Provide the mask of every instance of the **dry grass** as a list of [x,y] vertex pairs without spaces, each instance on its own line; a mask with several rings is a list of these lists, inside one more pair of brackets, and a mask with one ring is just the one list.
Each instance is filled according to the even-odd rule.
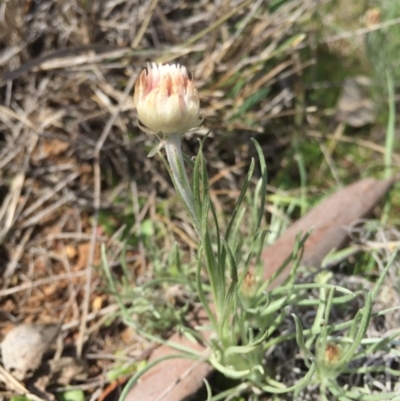
[[[0,293],[0,332],[5,333],[14,323],[36,321],[57,321],[65,307],[70,305],[63,327],[65,344],[75,344],[78,354],[90,354],[90,380],[82,386],[91,394],[97,394],[105,384],[104,372],[108,363],[116,358],[113,352],[132,343],[131,334],[116,324],[105,328],[103,320],[116,311],[116,306],[102,288],[104,284],[100,271],[100,244],[105,244],[117,268],[124,245],[118,232],[111,236],[99,220],[100,211],[118,215],[127,205],[117,200],[122,192],[132,194],[136,223],[130,230],[133,234],[146,216],[159,221],[165,219],[155,208],[156,198],[170,192],[169,182],[157,163],[144,157],[154,141],[137,130],[131,94],[135,78],[148,61],[184,63],[191,70],[200,90],[205,126],[212,131],[208,147],[212,175],[222,170],[222,175],[215,178],[216,188],[229,198],[235,194],[242,169],[251,154],[248,137],[265,133],[265,127],[275,127],[287,135],[293,117],[299,114],[296,102],[303,71],[312,63],[299,57],[298,50],[308,45],[304,24],[327,0],[291,0],[275,11],[266,0],[183,1],[161,0],[102,0],[7,0],[0,5],[0,271],[2,279]],[[128,266],[141,273],[148,268],[143,243],[128,249]],[[273,167],[277,151],[287,146],[290,137],[283,135],[279,138],[260,136]],[[183,224],[167,222],[189,247],[193,245],[192,234]],[[137,337],[131,355],[140,359],[149,345]],[[197,147],[196,139],[189,138],[187,146],[190,152]],[[236,134],[235,147],[230,142],[230,132]]]

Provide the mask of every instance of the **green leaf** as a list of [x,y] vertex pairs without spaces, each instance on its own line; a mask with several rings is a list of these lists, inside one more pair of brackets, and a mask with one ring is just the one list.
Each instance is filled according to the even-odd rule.
[[146,219],[142,222],[141,227],[141,233],[144,237],[145,236],[149,237],[154,235],[154,222],[150,219]]
[[225,239],[228,243],[231,231],[231,230],[235,221],[237,214],[242,203],[248,188],[251,179],[254,171],[254,159],[252,159],[247,175],[240,194],[234,208],[231,219],[228,226],[225,237]]
[[305,345],[304,341],[303,328],[300,320],[295,314],[291,314],[294,319],[296,328],[296,339],[297,343],[304,354],[312,360],[315,358]]
[[258,231],[261,224],[262,218],[264,214],[266,194],[267,188],[267,171],[265,158],[262,150],[260,146],[256,140],[252,138],[252,141],[258,153],[261,172],[261,178],[258,183],[254,194],[255,202],[260,199],[260,204],[259,206],[256,226],[254,232]]
[[14,396],[10,398],[10,401],[30,401],[32,400],[24,396]]
[[387,80],[389,99],[389,117],[387,127],[385,146],[384,162],[385,164],[385,178],[387,179],[391,178],[393,174],[392,169],[392,157],[394,152],[396,120],[396,106],[393,80],[391,74],[387,71]]
[[339,371],[343,370],[352,359],[354,354],[356,351],[365,335],[370,321],[372,308],[372,300],[371,293],[366,292],[365,297],[365,304],[363,308],[359,311],[354,319],[355,324],[351,327],[349,335],[353,338],[353,342],[349,348],[344,350],[344,356],[341,362],[337,365],[336,369]]
[[208,379],[203,379],[203,381],[206,387],[207,393],[207,400],[205,401],[211,401],[212,399],[212,392],[211,387],[208,381],[206,380]]
[[59,401],[85,401],[85,396],[83,391],[81,390],[75,389],[73,390],[68,390],[58,394],[58,397]]

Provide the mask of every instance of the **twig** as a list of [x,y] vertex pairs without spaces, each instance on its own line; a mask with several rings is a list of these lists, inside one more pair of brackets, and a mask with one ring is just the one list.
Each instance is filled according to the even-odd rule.
[[153,15],[155,9],[159,1],[160,0],[151,0],[151,1],[148,7],[145,11],[144,16],[145,14],[145,18],[131,45],[133,49],[137,47],[139,44],[143,36],[144,35]]
[[29,392],[22,383],[21,383],[10,373],[0,365],[0,378],[7,386],[9,388],[17,394],[26,396],[27,399],[34,401],[44,401],[43,399]]
[[13,274],[18,262],[22,256],[23,252],[24,252],[27,241],[29,240],[32,233],[34,227],[32,226],[27,229],[24,234],[20,242],[16,248],[14,253],[13,253],[11,261],[8,263],[3,276],[4,280],[3,287],[3,289],[7,288],[9,283],[10,278]]
[[71,194],[68,194],[52,204],[45,209],[38,213],[28,220],[22,224],[22,227],[25,228],[38,223],[42,219],[47,216],[51,214],[57,209],[75,198],[75,195]]
[[39,198],[22,213],[20,217],[24,218],[33,212],[41,206],[59,191],[64,188],[67,184],[73,181],[79,176],[80,176],[80,173],[79,173],[73,172],[75,173],[72,173],[54,187],[54,189],[51,189],[45,193]]
[[400,24],[400,17],[391,20],[385,21],[381,23],[351,31],[344,32],[336,35],[326,37],[321,39],[318,43],[330,43],[341,40],[351,38],[357,36],[365,35],[374,31],[389,27],[395,25]]
[[27,290],[44,285],[46,285],[58,281],[74,278],[81,277],[87,274],[85,269],[81,271],[73,272],[70,274],[61,274],[52,276],[37,280],[33,282],[26,283],[6,289],[0,290],[0,298],[23,291]]

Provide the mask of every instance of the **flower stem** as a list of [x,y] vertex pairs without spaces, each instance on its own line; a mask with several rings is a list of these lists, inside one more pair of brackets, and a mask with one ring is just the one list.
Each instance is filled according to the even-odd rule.
[[[203,213],[208,213],[201,207],[196,207],[193,191],[186,173],[181,147],[181,137],[177,133],[169,136],[165,143],[165,147],[170,173],[172,179],[176,190],[183,201],[192,219],[194,227],[199,237],[200,253],[204,252],[206,269],[207,269],[208,275],[210,281],[211,291],[214,301],[216,314],[219,317],[223,316],[225,291],[224,275],[220,276],[220,270],[218,267],[218,263],[213,253],[213,247],[208,230],[203,227],[201,223],[204,219]],[[197,270],[197,282],[201,287],[200,270]],[[216,325],[216,330],[219,331],[215,318],[210,312],[210,318]],[[210,311],[207,305],[205,305],[206,310]],[[198,291],[202,292],[200,286]]]
[[176,189],[178,193],[181,197],[193,220],[196,231],[201,239],[201,228],[199,216],[197,215],[195,205],[193,193],[187,176],[181,149],[181,138],[179,134],[171,134],[166,141],[165,148],[167,157],[171,170],[171,176]]

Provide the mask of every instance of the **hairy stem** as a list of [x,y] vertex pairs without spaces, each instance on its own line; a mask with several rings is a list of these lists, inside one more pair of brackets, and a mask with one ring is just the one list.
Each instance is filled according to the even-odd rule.
[[186,172],[181,149],[181,138],[179,134],[171,134],[168,138],[165,144],[165,148],[168,161],[171,170],[171,174],[176,190],[181,197],[189,212],[193,220],[196,231],[201,239],[201,228],[199,216],[197,216],[193,194]]

